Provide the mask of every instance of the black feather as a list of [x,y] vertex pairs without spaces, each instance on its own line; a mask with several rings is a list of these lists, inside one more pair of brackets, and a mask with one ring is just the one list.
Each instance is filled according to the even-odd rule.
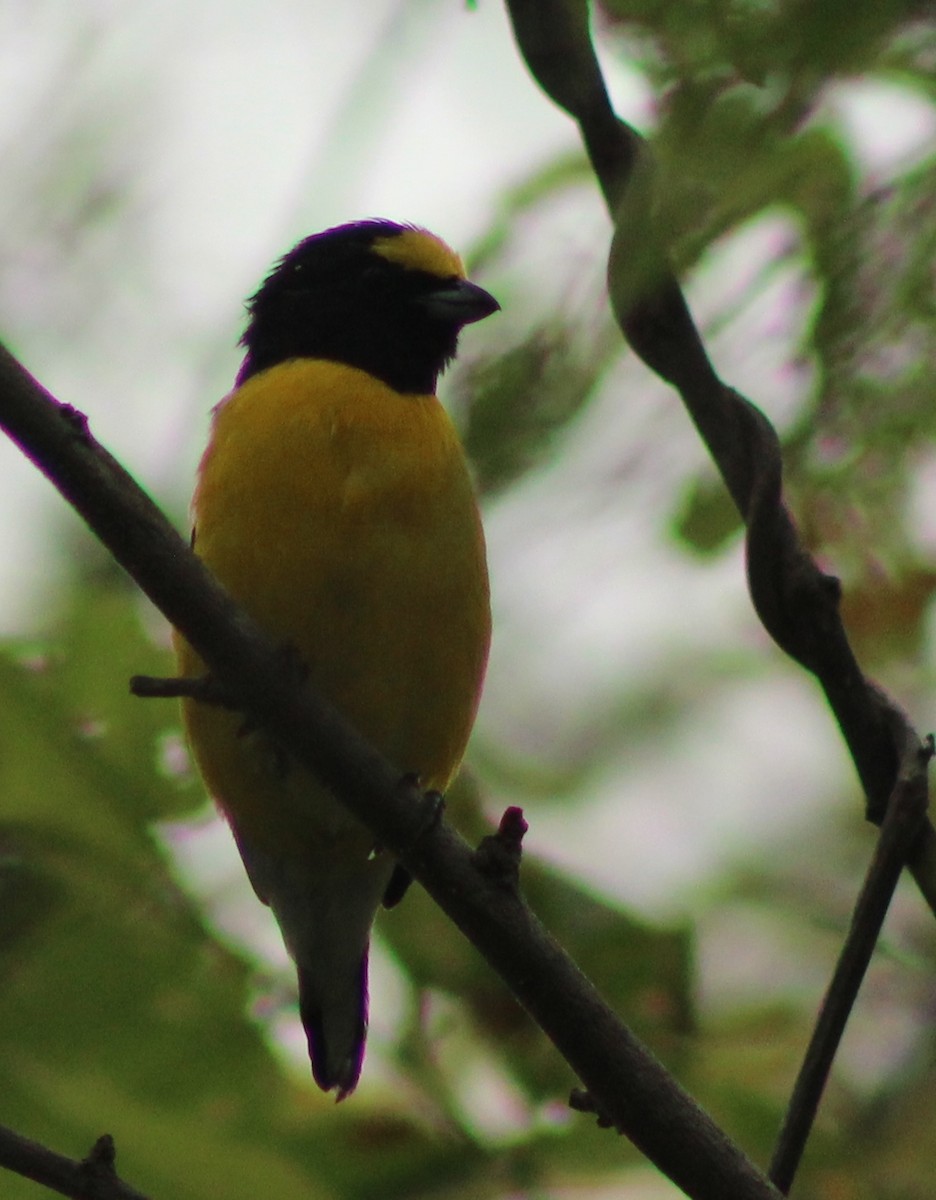
[[308,1050],[313,1077],[318,1087],[324,1091],[338,1090],[337,1100],[342,1100],[355,1089],[362,1070],[368,1021],[368,955],[366,950],[360,962],[357,984],[358,1009],[356,1030],[350,1045],[339,1053],[330,1041],[326,1021],[317,997],[313,997],[312,982],[307,972],[298,966],[299,1005],[301,1021],[307,1037]]
[[438,375],[454,356],[462,320],[435,316],[425,304],[435,291],[458,284],[458,276],[447,279],[425,271],[407,268],[372,250],[375,239],[398,236],[411,228],[388,221],[372,220],[340,226],[306,238],[280,260],[248,304],[249,321],[241,342],[248,351],[237,379],[238,386],[258,372],[293,358],[316,358],[339,362],[365,370],[399,392],[434,393]]

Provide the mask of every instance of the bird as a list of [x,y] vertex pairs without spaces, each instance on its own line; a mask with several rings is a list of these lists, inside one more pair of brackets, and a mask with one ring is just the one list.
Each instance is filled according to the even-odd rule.
[[[436,395],[438,377],[455,356],[460,330],[500,309],[492,294],[467,279],[462,259],[440,238],[417,226],[374,218],[337,226],[305,238],[279,260],[246,305],[245,353],[231,392],[212,410],[210,437],[200,463],[192,504],[192,548],[251,617],[300,661],[304,675],[394,767],[428,791],[444,793],[459,768],[478,708],[492,633],[484,537],[470,467],[453,423]],[[183,725],[198,773],[227,820],[257,898],[271,908],[297,970],[299,1006],[315,1083],[341,1101],[356,1088],[362,1069],[368,1018],[367,962],[372,925],[382,900],[389,906],[404,892],[409,876],[321,783],[239,714],[190,696],[181,700]],[[210,674],[184,636],[174,633],[179,675],[192,679]]]

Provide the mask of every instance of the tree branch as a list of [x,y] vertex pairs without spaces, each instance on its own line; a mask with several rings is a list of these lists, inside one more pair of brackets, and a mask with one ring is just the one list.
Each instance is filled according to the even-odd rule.
[[790,1189],[813,1124],[832,1064],[868,967],[909,850],[925,816],[927,801],[927,766],[933,755],[933,742],[930,738],[922,754],[912,741],[906,745],[899,776],[888,805],[875,851],[856,904],[850,926],[799,1073],[771,1162],[769,1176],[785,1195]]
[[758,408],[718,379],[654,228],[653,165],[642,137],[614,113],[592,43],[587,0],[506,0],[519,48],[533,76],[546,93],[576,121],[616,228],[607,267],[612,307],[625,338],[644,363],[678,391],[746,525],[747,578],[753,605],[767,632],[784,651],[817,677],[846,741],[865,793],[867,818],[884,826],[842,955],[813,1036],[775,1152],[771,1178],[787,1192],[810,1131],[826,1079],[902,867],[907,864],[932,911],[936,914],[936,834],[928,819],[926,766],[932,753],[931,739],[924,743],[896,703],[861,673],[839,616],[839,581],[823,573],[804,547],[783,499],[781,446],[772,425]]
[[0,1165],[72,1200],[148,1200],[145,1196],[121,1180],[116,1174],[115,1165],[116,1154],[112,1136],[105,1134],[98,1139],[85,1159],[78,1161],[63,1156],[32,1140],[25,1138],[4,1126],[0,1126]]
[[[427,803],[409,778],[403,778],[326,703],[284,667],[281,650],[240,610],[126,472],[91,436],[85,417],[51,396],[0,346],[0,425],[70,502],[136,582],[204,658],[222,694],[237,702],[252,723],[264,728],[328,786],[416,878],[495,969],[582,1080],[598,1109],[671,1179],[697,1200],[776,1200],[779,1193],[624,1026],[566,954],[540,924],[503,872],[494,872],[444,820],[427,820]],[[515,816],[506,825],[516,838],[519,824]]]
[[[640,359],[678,391],[745,522],[748,584],[753,604],[767,632],[782,649],[817,677],[845,738],[865,792],[868,818],[879,824],[897,777],[900,751],[907,737],[924,746],[897,704],[860,672],[839,616],[839,581],[823,573],[804,547],[782,497],[782,454],[776,433],[762,411],[718,379],[654,228],[652,164],[643,138],[613,112],[590,37],[587,0],[506,0],[519,48],[533,76],[546,93],[576,121],[616,227],[609,260],[609,283],[612,305],[623,334]],[[920,828],[910,855],[910,866],[920,890],[936,915],[936,834],[928,819]]]

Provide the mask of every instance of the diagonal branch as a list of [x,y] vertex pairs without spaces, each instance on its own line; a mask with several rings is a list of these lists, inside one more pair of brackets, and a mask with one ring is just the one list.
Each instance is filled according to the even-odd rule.
[[[506,0],[519,48],[536,82],[576,121],[616,228],[608,266],[611,301],[622,332],[640,359],[678,391],[745,522],[748,584],[753,604],[767,632],[782,649],[817,677],[848,746],[865,793],[868,818],[879,823],[897,778],[901,748],[908,737],[922,750],[922,742],[897,704],[861,673],[838,614],[839,581],[823,573],[804,547],[783,499],[781,448],[776,433],[762,412],[717,377],[676,279],[654,234],[652,165],[643,138],[614,114],[592,43],[587,0]],[[936,913],[936,834],[928,820],[919,828],[908,863],[930,908]]]
[[75,1200],[147,1200],[144,1195],[121,1180],[116,1174],[115,1165],[116,1154],[113,1140],[107,1133],[98,1139],[85,1159],[78,1161],[67,1158],[30,1139],[25,1138],[4,1126],[0,1126],[0,1165],[55,1192]]
[[933,742],[929,739],[922,753],[912,740],[906,745],[898,780],[888,803],[878,842],[853,914],[852,921],[793,1090],[771,1163],[769,1176],[783,1193],[788,1193],[811,1130],[832,1064],[868,967],[908,853],[927,808],[926,770],[933,753]]
[[868,819],[884,825],[850,931],[798,1079],[774,1157],[770,1178],[788,1192],[817,1110],[823,1087],[903,865],[908,864],[931,910],[936,914],[936,834],[927,817],[927,768],[933,740],[922,741],[896,703],[861,673],[839,617],[839,581],[823,573],[804,547],[783,498],[781,445],[764,413],[718,378],[654,230],[652,165],[642,138],[613,112],[591,39],[587,0],[506,0],[521,54],[541,88],[578,123],[584,143],[615,225],[608,272],[611,303],[623,334],[640,359],[678,391],[745,522],[748,587],[758,617],[778,646],[817,677],[846,740],[865,793]]
[[207,663],[222,693],[238,702],[250,721],[265,729],[326,784],[414,876],[494,968],[581,1079],[602,1118],[627,1135],[661,1171],[696,1200],[778,1200],[779,1193],[622,1023],[533,914],[500,865],[505,855],[473,851],[445,821],[433,819],[436,805],[370,747],[328,704],[283,668],[281,650],[244,615],[126,472],[91,436],[84,418],[72,408],[59,404],[0,346],[0,425],[69,501],[149,597],[184,634]]

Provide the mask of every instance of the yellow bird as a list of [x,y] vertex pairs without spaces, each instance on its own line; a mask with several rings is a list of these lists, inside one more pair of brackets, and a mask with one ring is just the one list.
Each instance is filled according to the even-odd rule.
[[[419,228],[374,219],[337,227],[303,240],[277,264],[247,306],[246,354],[233,390],[216,408],[193,500],[193,548],[257,622],[299,655],[312,683],[403,773],[416,774],[422,787],[444,792],[460,765],[479,701],[490,638],[489,595],[483,536],[468,466],[454,427],[435,394],[438,375],[454,357],[460,329],[499,309],[492,295],[467,280],[461,259],[440,239]],[[228,820],[256,894],[272,908],[298,972],[300,1009],[316,1083],[342,1100],[357,1086],[367,1025],[367,960],[371,925],[381,901],[398,899],[406,878],[360,823],[306,771],[290,761],[259,732],[245,732],[241,715],[187,699],[182,715],[197,767]],[[205,666],[181,636],[175,637],[179,671],[187,677],[205,673]]]

